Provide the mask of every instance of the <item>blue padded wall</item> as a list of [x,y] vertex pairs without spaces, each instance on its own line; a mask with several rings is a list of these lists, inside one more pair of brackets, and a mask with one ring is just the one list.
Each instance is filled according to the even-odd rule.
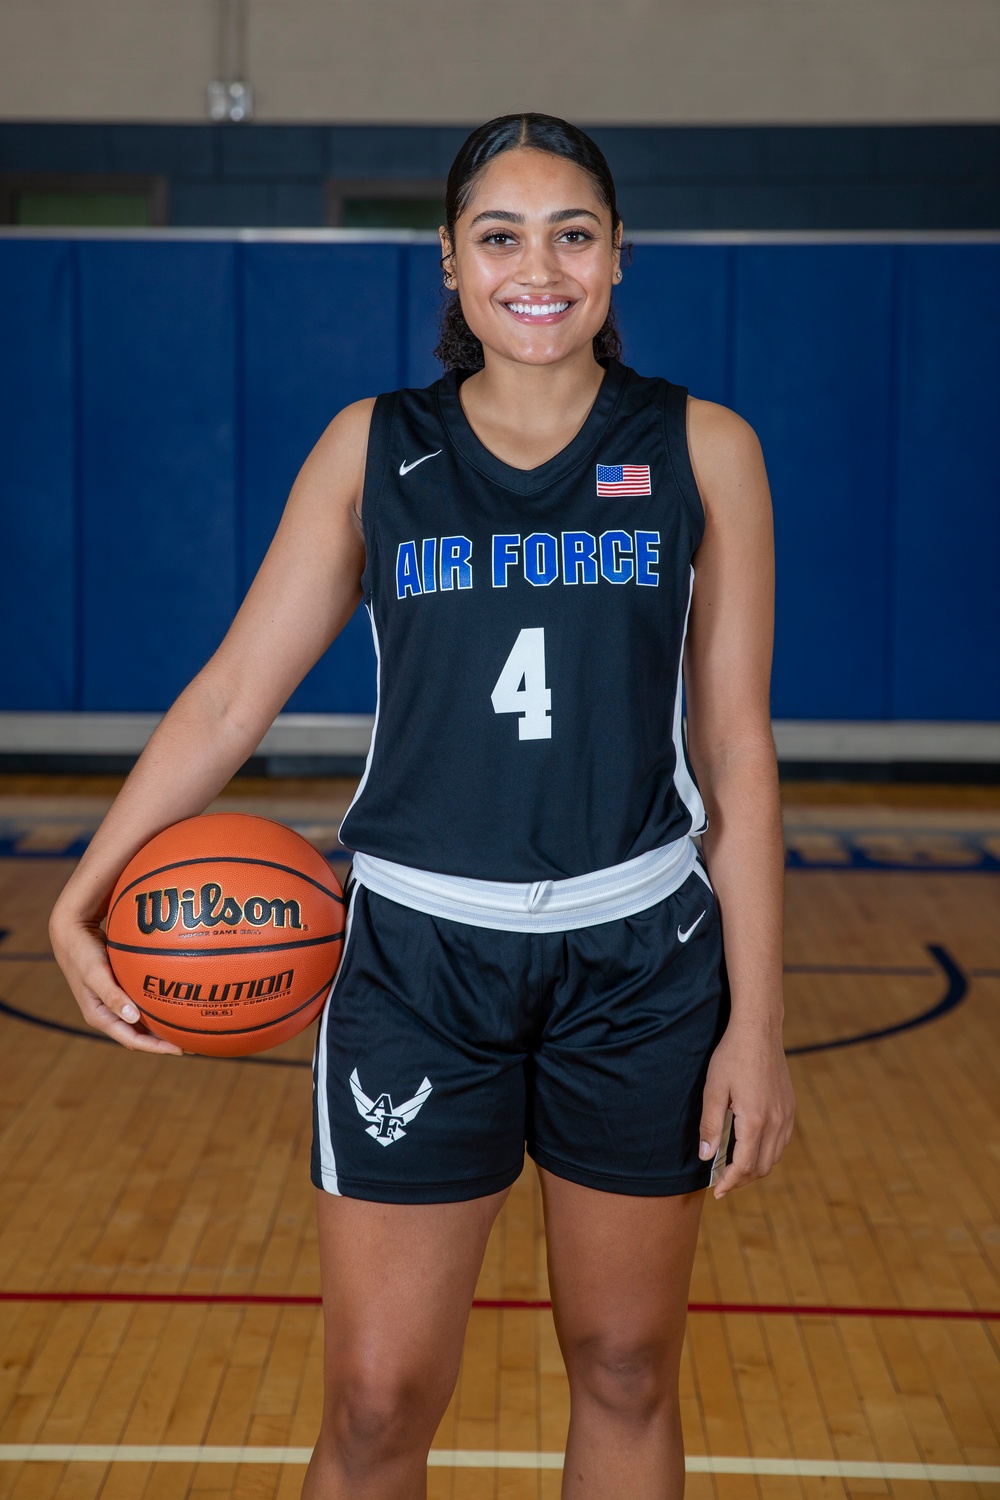
[[411,246],[407,255],[406,365],[404,383],[411,387],[422,387],[439,378],[442,368],[432,354],[438,340],[439,323],[444,304],[442,293],[443,277],[440,262],[440,247],[436,244]]
[[0,506],[3,516],[0,561],[0,705],[51,711],[76,707],[76,564],[72,261],[68,245],[14,242],[0,243]]
[[[398,387],[405,379],[402,356],[404,247],[395,245],[290,245],[252,244],[242,248],[243,482],[245,532],[240,563],[241,592],[248,586],[278,522],[285,498],[304,459],[337,412],[352,401]],[[375,659],[367,613],[362,608],[288,701],[289,710],[304,712],[365,712],[374,710]]]
[[904,251],[895,530],[894,542],[895,598],[891,716],[905,719],[1000,718],[1000,261],[994,246],[915,246]]
[[90,242],[77,247],[80,261],[82,662],[81,707],[96,710],[154,710],[166,706],[202,666],[230,622],[237,600],[237,537],[233,247],[225,244]]
[[773,492],[777,566],[775,663],[772,684],[772,709],[775,717],[881,719],[888,711],[889,597],[891,574],[889,506],[893,248],[882,246],[769,246],[738,249],[733,405],[755,428],[762,443]]
[[720,246],[653,246],[639,244],[634,250],[631,264],[624,265],[622,282],[615,293],[615,308],[624,343],[626,361],[643,375],[660,375],[689,388],[691,395],[727,404],[731,399],[730,374],[731,289],[733,250]]
[[[262,555],[300,464],[336,410],[357,397],[436,378],[433,348],[441,303],[438,247],[424,244],[39,239],[0,242],[0,497],[4,516],[0,568],[0,620],[19,647],[0,661],[0,708],[156,710],[164,708],[215,649]],[[773,705],[777,717],[1000,719],[1000,244],[841,244],[639,245],[616,298],[628,359],[643,373],[662,373],[743,413],[761,436],[774,492],[778,559],[778,616]],[[289,701],[297,710],[366,712],[374,705],[374,661],[367,621],[359,614]]]

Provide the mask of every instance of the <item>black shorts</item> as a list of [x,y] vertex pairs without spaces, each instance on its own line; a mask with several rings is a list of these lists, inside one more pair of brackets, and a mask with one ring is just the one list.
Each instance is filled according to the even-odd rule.
[[314,1066],[314,1127],[311,1175],[315,1186],[350,1197],[395,1204],[465,1201],[507,1188],[521,1172],[525,1145],[536,1163],[562,1178],[604,1191],[649,1196],[678,1194],[708,1186],[712,1164],[698,1160],[702,1092],[710,1057],[728,1022],[729,1004],[717,904],[706,879],[697,871],[671,896],[635,916],[563,932],[531,934],[493,930],[432,917],[354,885],[342,963],[321,1020]]

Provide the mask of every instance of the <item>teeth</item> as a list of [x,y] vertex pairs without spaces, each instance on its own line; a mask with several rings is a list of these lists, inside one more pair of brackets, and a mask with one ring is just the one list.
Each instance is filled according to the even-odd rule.
[[566,310],[570,305],[568,301],[561,301],[548,304],[535,304],[520,302],[513,302],[507,304],[511,311],[518,314],[527,314],[534,316],[552,315]]

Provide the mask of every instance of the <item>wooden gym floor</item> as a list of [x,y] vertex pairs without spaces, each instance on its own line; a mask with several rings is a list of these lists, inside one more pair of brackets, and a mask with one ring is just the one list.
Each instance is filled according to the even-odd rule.
[[[871,1495],[1000,1497],[1000,790],[799,785],[785,788],[788,849],[787,1038],[799,1103],[798,1135],[772,1178],[706,1210],[683,1368],[683,1411],[693,1500]],[[312,1201],[308,1172],[310,1035],[257,1063],[140,1058],[78,1033],[79,1016],[46,948],[48,907],[117,784],[109,780],[4,777],[0,779],[0,1491],[3,1500],[161,1500],[296,1497],[319,1416],[321,1343]],[[431,1497],[556,1497],[568,1399],[548,1306],[538,1188],[530,1165],[511,1196],[488,1249],[457,1390],[437,1438],[429,1478]],[[350,782],[241,782],[232,785],[223,804],[285,819],[330,851]]]

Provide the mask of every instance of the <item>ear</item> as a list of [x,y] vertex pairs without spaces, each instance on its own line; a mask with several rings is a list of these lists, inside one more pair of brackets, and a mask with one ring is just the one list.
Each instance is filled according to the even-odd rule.
[[619,276],[621,269],[621,259],[623,240],[623,224],[619,223],[613,237],[612,274],[615,281],[619,280]]
[[439,227],[439,237],[442,251],[441,260],[441,267],[446,276],[454,276],[454,249],[447,226],[443,225]]

